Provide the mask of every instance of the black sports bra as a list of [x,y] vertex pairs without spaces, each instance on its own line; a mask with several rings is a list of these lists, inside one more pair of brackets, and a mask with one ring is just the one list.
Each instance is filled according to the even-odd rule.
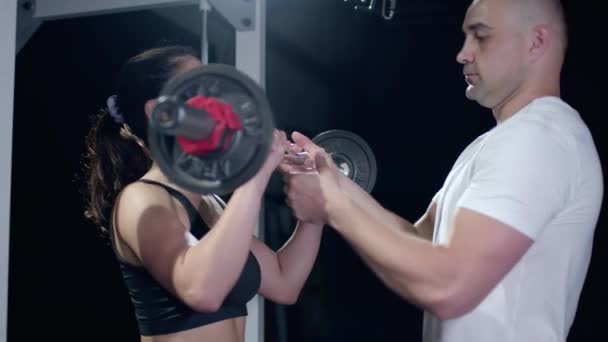
[[[259,289],[261,278],[260,267],[254,255],[250,252],[241,275],[219,309],[215,312],[196,312],[160,285],[144,267],[131,264],[121,258],[114,243],[112,222],[110,222],[110,234],[113,248],[118,260],[122,274],[134,308],[140,334],[144,336],[170,334],[227,319],[247,315],[247,302],[253,298]],[[183,194],[161,183],[149,180],[140,180],[140,182],[161,186],[184,206],[189,216],[191,232],[198,240],[210,230],[202,219],[198,211]],[[223,201],[218,201],[223,207]]]

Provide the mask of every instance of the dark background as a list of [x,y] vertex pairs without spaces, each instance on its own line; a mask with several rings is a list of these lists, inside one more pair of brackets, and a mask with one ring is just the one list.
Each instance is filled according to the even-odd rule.
[[[132,55],[163,42],[187,44],[200,49],[198,37],[153,12],[141,11],[45,22],[17,55],[12,180],[8,340],[12,342],[48,337],[63,341],[137,341],[138,337],[132,309],[110,248],[90,222],[84,220],[80,181],[81,161],[90,118],[113,92],[113,80],[120,65]],[[441,0],[402,0],[396,19],[388,23],[377,16],[354,11],[351,4],[336,0],[269,0],[267,19],[267,92],[279,128],[289,131],[296,129],[312,136],[332,128],[347,129],[362,136],[374,150],[378,165],[378,178],[373,194],[385,207],[412,221],[421,215],[462,149],[474,138],[495,124],[489,111],[464,98],[465,83],[455,57],[463,40],[460,26],[469,1]],[[266,304],[267,341],[395,341],[420,341],[421,311],[393,295],[365,266],[342,239],[327,227],[318,261],[298,303],[290,307]],[[579,111],[594,135],[603,163],[606,157],[606,125],[599,122],[605,108],[599,105],[606,88],[598,70],[604,62],[598,47],[605,44],[605,36],[596,29],[601,18],[598,2],[580,0],[566,3],[571,41],[563,76],[562,97]],[[568,341],[586,341],[604,333],[603,318],[606,283],[601,264],[606,260],[605,202],[596,235],[593,257],[575,321]],[[267,243],[277,249],[291,233],[289,210],[285,206],[276,182],[266,196]],[[216,12],[210,16],[211,62],[234,63],[234,31]],[[193,14],[197,7],[187,7],[175,10]]]

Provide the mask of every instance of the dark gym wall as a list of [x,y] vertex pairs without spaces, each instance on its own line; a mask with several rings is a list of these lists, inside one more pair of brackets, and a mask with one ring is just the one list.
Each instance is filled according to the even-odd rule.
[[[82,214],[83,203],[77,178],[90,116],[103,105],[111,92],[117,69],[129,56],[163,41],[200,47],[199,38],[151,12],[144,11],[46,22],[17,56],[16,76],[10,256],[8,341],[26,341],[48,336],[62,340],[137,341],[137,332],[129,301],[110,248]],[[267,71],[267,91],[279,128],[300,131],[311,136],[335,127],[358,133],[372,146],[378,162],[378,179],[373,194],[385,207],[410,220],[419,218],[463,147],[493,124],[490,112],[465,99],[461,67],[454,61],[463,39],[460,26],[468,2],[449,0],[408,1],[393,23],[353,11],[352,6],[337,0],[268,0]],[[326,226],[319,259],[299,302],[289,307],[267,304],[267,341],[279,341],[281,336],[290,341],[416,341],[420,340],[421,311],[391,293],[366,267],[341,238]],[[601,12],[588,0],[567,3],[572,40],[564,74],[563,97],[579,110],[594,134],[603,162],[606,151],[605,124],[600,125],[600,76],[594,69],[602,64],[593,42],[582,41],[595,33],[590,27]],[[605,241],[605,204],[597,232],[592,263],[569,341],[586,341],[601,332],[599,311],[607,304],[600,295],[607,284],[599,266],[607,257],[600,244]],[[265,216],[269,226],[269,244],[277,249],[290,233],[292,220],[280,194],[280,182],[275,181],[267,195]],[[211,62],[234,63],[234,36],[221,17],[211,15]],[[277,320],[283,313],[288,321]]]

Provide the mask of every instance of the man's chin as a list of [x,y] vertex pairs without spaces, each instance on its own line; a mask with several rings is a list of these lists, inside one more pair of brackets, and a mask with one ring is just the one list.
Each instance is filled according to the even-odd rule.
[[466,89],[465,95],[467,99],[475,102],[481,106],[487,108],[491,108],[492,106],[486,103],[480,94],[471,87],[470,87]]
[[473,86],[470,86],[466,89],[465,94],[466,98],[473,101],[477,101],[475,89],[474,90]]

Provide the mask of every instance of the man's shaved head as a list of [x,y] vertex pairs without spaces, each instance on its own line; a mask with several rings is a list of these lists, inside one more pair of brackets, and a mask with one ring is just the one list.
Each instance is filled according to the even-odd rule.
[[528,31],[535,27],[546,27],[552,34],[553,40],[563,53],[567,46],[567,27],[563,7],[560,0],[473,0],[470,9],[488,2],[493,2],[495,6],[502,7],[502,14],[509,16],[511,20],[521,26],[522,29]]
[[499,0],[511,2],[514,6],[515,11],[512,13],[517,16],[526,28],[531,28],[537,26],[546,26],[553,34],[554,40],[564,51],[567,45],[567,28],[563,8],[560,0]]

